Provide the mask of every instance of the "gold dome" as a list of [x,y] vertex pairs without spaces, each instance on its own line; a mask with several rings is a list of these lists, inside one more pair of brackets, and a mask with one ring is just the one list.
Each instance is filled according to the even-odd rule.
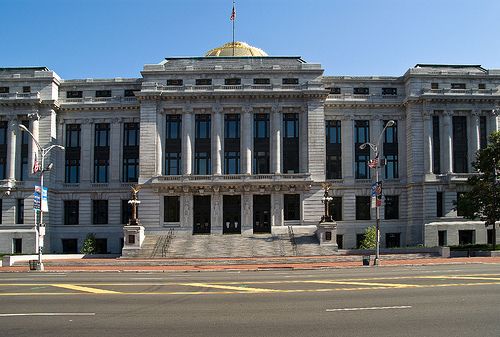
[[204,55],[207,57],[229,57],[233,56],[238,57],[252,57],[269,56],[264,51],[258,48],[251,46],[244,42],[234,41],[234,56],[233,53],[233,42],[230,42],[209,51]]

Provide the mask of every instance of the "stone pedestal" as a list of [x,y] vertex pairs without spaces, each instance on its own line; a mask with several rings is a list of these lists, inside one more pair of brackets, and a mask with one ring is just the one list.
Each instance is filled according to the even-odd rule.
[[127,225],[123,227],[124,239],[124,243],[122,251],[122,256],[136,256],[140,251],[145,237],[144,232],[144,227],[141,225]]
[[334,250],[338,250],[338,247],[336,239],[337,231],[337,225],[335,221],[331,222],[321,222],[317,225],[316,234],[321,246],[331,246]]

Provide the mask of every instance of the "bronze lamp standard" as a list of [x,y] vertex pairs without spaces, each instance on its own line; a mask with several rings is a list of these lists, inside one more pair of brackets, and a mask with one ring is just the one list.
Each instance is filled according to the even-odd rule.
[[[368,145],[374,153],[375,157],[374,167],[376,174],[375,179],[377,184],[379,184],[379,170],[380,166],[379,153],[380,143],[383,135],[386,129],[396,124],[394,120],[389,120],[384,127],[382,131],[379,136],[376,144],[374,144],[367,142],[359,146],[360,149],[365,149]],[[379,204],[377,203],[375,204],[376,212],[376,255],[374,261],[374,265],[379,265],[380,261],[379,262],[380,256],[380,211]]]

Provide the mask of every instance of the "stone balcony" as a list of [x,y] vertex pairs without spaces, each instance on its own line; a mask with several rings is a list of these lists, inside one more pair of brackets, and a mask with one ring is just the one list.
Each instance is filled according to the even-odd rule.
[[74,98],[65,98],[59,99],[59,103],[66,105],[67,104],[104,104],[108,103],[115,104],[138,104],[138,101],[136,97],[127,97],[115,96],[113,97],[96,97]]
[[290,91],[313,90],[322,90],[321,85],[314,83],[308,83],[293,85],[278,85],[274,84],[256,85],[252,84],[230,85],[193,85],[171,86],[162,85],[157,83],[149,82],[143,83],[142,91],[173,92],[209,92],[232,91]]
[[182,185],[187,183],[192,184],[205,184],[209,185],[216,184],[226,184],[249,183],[257,184],[282,183],[289,183],[310,182],[312,181],[309,173],[291,173],[287,174],[234,174],[212,175],[164,175],[155,177],[151,180],[151,184],[156,185],[163,185],[167,184]]
[[393,95],[371,94],[363,95],[348,93],[344,93],[340,94],[329,94],[326,100],[337,101],[342,101],[346,102],[355,101],[359,102],[359,101],[371,103],[369,102],[398,102],[403,101],[405,96],[401,95]]
[[499,92],[497,88],[485,89],[469,88],[471,89],[458,89],[444,88],[438,89],[422,88],[422,95],[495,95]]
[[22,101],[39,101],[40,99],[40,93],[38,92],[24,93],[19,93],[15,92],[17,93],[1,93],[0,96],[0,101],[4,102],[17,101],[15,102]]

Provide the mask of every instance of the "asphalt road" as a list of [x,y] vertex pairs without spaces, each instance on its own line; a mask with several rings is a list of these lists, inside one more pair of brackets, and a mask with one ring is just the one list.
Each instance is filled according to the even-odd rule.
[[165,273],[0,273],[0,336],[93,336],[218,336],[472,336],[500,336],[500,264],[495,264],[475,265],[365,268],[342,270],[231,272]]

